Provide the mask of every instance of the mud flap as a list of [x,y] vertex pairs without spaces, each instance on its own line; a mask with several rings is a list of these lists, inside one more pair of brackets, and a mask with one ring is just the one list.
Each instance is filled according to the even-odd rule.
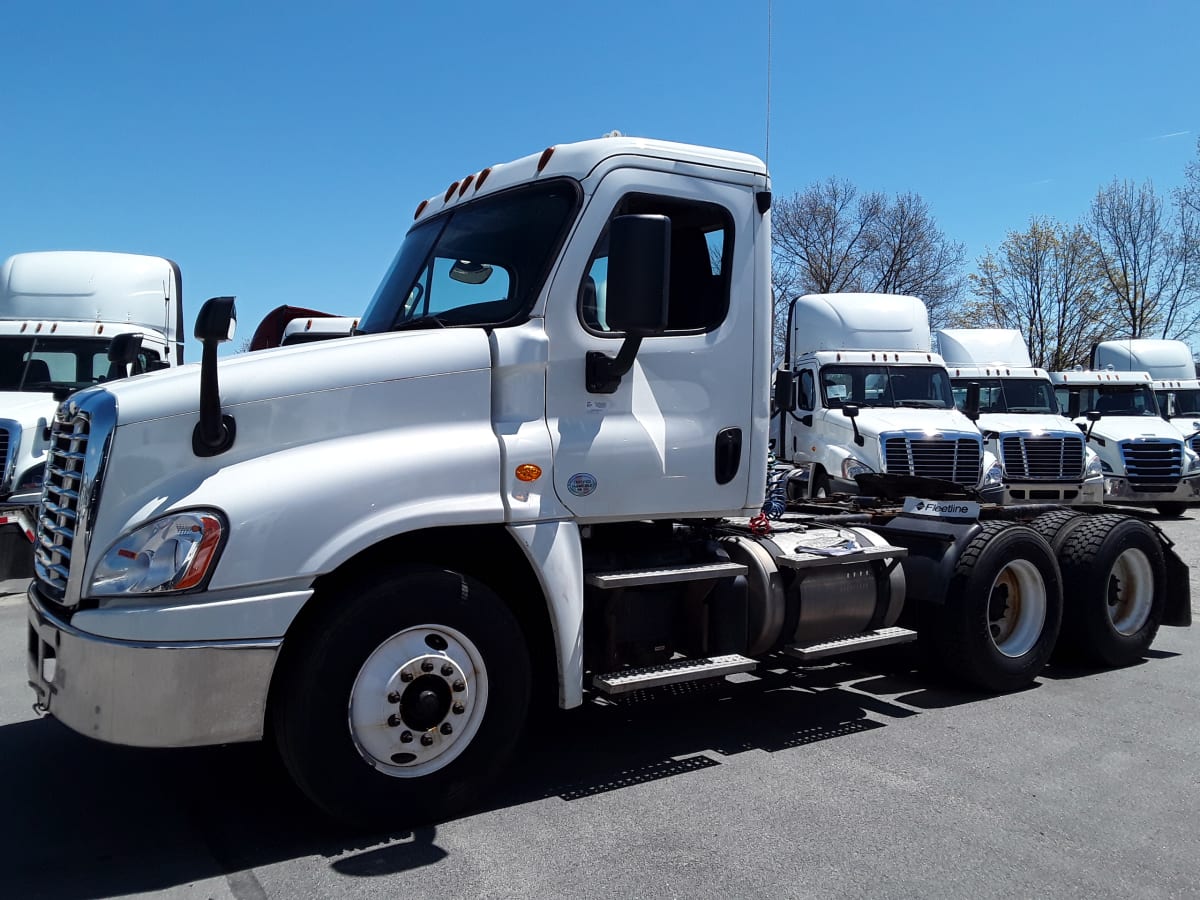
[[1167,589],[1162,624],[1167,626],[1188,627],[1192,624],[1189,569],[1171,547],[1163,545],[1163,551],[1167,577]]

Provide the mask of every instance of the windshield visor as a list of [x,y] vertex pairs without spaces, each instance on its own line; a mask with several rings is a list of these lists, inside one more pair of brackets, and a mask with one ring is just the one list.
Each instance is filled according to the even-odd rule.
[[515,324],[522,321],[532,307],[579,204],[580,192],[575,181],[556,179],[507,191],[463,205],[412,228],[356,330],[360,333],[377,333],[408,327]]

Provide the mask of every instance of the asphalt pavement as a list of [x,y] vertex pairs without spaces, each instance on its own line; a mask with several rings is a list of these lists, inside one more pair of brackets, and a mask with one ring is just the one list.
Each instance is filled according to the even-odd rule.
[[[1145,662],[1116,672],[1052,667],[1030,689],[1001,697],[960,692],[918,673],[907,649],[879,651],[803,671],[778,669],[755,681],[689,692],[671,700],[617,708],[592,706],[556,716],[527,743],[504,783],[481,810],[436,827],[367,836],[347,834],[312,812],[261,746],[168,751],[133,750],[95,743],[34,714],[25,680],[25,610],[19,593],[0,597],[0,779],[5,802],[0,833],[0,897],[86,898],[149,894],[192,898],[475,897],[898,897],[1190,897],[1200,893],[1200,631],[1164,628]],[[1192,567],[1193,610],[1200,615],[1200,513],[1159,522]]]

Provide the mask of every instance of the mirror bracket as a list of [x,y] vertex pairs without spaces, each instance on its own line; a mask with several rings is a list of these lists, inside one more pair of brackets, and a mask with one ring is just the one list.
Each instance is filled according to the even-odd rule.
[[588,393],[605,394],[615,393],[623,377],[631,369],[642,340],[641,336],[629,335],[624,340],[615,359],[600,351],[589,351],[586,355],[586,385]]

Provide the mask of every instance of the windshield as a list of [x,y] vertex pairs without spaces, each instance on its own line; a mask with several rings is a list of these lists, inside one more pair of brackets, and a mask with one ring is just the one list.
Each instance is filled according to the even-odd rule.
[[848,404],[870,407],[954,408],[948,373],[943,369],[931,366],[823,366],[820,371],[823,395],[827,407],[838,407]]
[[1052,385],[1048,380],[1007,378],[1003,379],[957,378],[952,380],[952,388],[955,402],[959,409],[965,409],[968,384],[974,382],[980,385],[979,413],[1013,413],[1058,414],[1059,410]]
[[579,189],[573,181],[557,179],[506,191],[462,206],[412,228],[358,326],[357,333],[379,333],[400,328],[507,324],[520,320],[532,306],[579,203]]
[[1160,409],[1165,409],[1169,417],[1181,417],[1185,416],[1200,417],[1200,389],[1181,389],[1183,390],[1161,391],[1155,392]]
[[[34,335],[0,337],[0,390],[35,392],[73,391],[125,375],[120,366],[110,364],[107,355],[110,343],[109,338],[67,337]],[[147,371],[151,362],[160,358],[153,350],[142,349],[134,366],[135,373]]]
[[1071,390],[1078,390],[1080,407],[1078,415],[1083,415],[1092,410],[1097,410],[1104,416],[1159,416],[1159,411],[1154,394],[1149,385],[1110,385],[1081,387],[1077,389],[1058,386],[1055,391],[1060,404],[1064,408],[1070,409],[1069,396]]

